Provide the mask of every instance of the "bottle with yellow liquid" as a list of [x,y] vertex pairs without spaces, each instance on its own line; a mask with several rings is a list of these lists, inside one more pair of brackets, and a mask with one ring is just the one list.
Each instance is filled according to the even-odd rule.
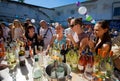
[[13,49],[12,49],[9,47],[8,46],[6,56],[7,62],[9,66],[10,70],[14,69],[17,63],[17,62],[14,52],[13,54]]

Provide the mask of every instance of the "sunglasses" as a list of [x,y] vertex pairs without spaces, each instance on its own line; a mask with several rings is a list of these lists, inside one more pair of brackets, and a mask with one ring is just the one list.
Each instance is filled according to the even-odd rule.
[[69,26],[71,27],[72,28],[77,24],[73,24]]

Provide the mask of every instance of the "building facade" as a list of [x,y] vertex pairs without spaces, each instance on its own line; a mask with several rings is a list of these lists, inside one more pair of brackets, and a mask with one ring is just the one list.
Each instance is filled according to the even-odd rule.
[[[87,8],[87,14],[89,14],[95,21],[104,20],[102,19],[107,20],[109,20],[111,22],[112,20],[112,25],[119,26],[116,28],[119,28],[120,24],[119,25],[120,15],[120,0],[91,0],[83,2],[82,1],[80,6],[77,6],[75,3],[71,4],[58,7],[52,8],[48,8],[32,5],[24,3],[21,3],[13,1],[8,1],[8,0],[6,1],[4,0],[0,2],[0,21],[5,21],[9,22],[13,21],[13,19],[17,18],[21,20],[22,21],[23,21],[27,18],[35,19],[37,24],[38,22],[39,24],[39,21],[43,19],[49,22],[57,22],[61,23],[64,27],[67,27],[67,18],[70,17],[75,17],[75,18],[79,17],[83,18],[84,21],[86,21],[85,15],[82,15],[78,13],[78,11],[79,7],[84,6]],[[115,21],[115,22],[113,21],[114,19]],[[118,25],[115,25],[116,24]]]

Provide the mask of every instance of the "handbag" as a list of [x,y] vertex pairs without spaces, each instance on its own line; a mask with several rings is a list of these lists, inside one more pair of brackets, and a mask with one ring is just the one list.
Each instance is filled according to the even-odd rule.
[[38,42],[39,45],[43,47],[44,47],[44,38],[46,38],[47,33],[50,28],[48,28],[44,35],[43,34],[43,38],[39,41],[41,42]]

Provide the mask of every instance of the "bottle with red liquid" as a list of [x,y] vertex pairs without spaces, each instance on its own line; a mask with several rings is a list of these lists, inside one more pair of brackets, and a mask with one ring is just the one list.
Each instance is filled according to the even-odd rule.
[[87,63],[87,57],[85,51],[82,51],[82,53],[79,59],[78,64],[78,68],[80,72],[80,73],[84,73],[85,68]]
[[1,40],[0,42],[0,58],[5,56],[5,52],[4,54],[5,51],[4,44]]
[[91,52],[89,48],[87,48],[88,52],[87,50],[87,62],[84,73],[85,78],[89,79],[87,80],[92,80],[93,78],[92,73],[93,75],[93,71],[94,59],[93,53]]

